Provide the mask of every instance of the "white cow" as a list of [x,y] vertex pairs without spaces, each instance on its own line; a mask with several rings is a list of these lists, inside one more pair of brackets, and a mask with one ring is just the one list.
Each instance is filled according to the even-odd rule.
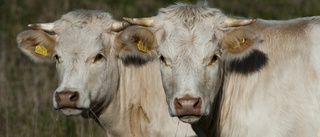
[[244,137],[320,137],[320,41],[320,17],[311,17],[282,21],[242,19],[230,18],[217,9],[209,8],[206,4],[200,3],[196,5],[179,4],[160,9],[159,14],[149,18],[123,18],[129,23],[145,26],[153,32],[157,39],[159,45],[158,49],[150,50],[150,52],[157,51],[161,62],[161,73],[163,85],[166,93],[170,114],[179,117],[182,121],[190,123],[199,136]]
[[[59,86],[55,91],[53,97],[53,105],[55,109],[61,110],[64,115],[79,115],[96,119],[106,131],[108,137],[158,137],[191,136],[195,135],[189,124],[179,123],[179,119],[170,117],[165,100],[165,95],[161,83],[158,60],[146,63],[134,58],[138,52],[145,52],[143,49],[145,45],[156,47],[155,39],[149,30],[136,27],[130,27],[120,31],[129,25],[127,23],[113,20],[110,14],[98,11],[82,10],[70,12],[62,16],[62,18],[52,23],[38,24],[32,24],[28,26],[34,30],[28,30],[23,32],[18,35],[17,40],[20,49],[36,62],[43,62],[50,61],[52,57],[55,61],[59,76]],[[139,45],[141,49],[133,52],[126,47],[132,45]],[[157,55],[153,52],[145,56],[146,59]]]

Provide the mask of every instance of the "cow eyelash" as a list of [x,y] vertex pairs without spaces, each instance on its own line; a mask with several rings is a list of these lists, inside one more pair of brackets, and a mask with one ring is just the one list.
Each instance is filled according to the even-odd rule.
[[60,63],[61,61],[60,62],[60,57],[56,54],[52,57],[55,59],[56,63]]
[[208,62],[208,66],[210,66],[214,64],[218,61],[219,57],[219,55],[215,54],[214,54],[211,59],[209,63]]
[[100,53],[99,53],[95,56],[94,61],[95,62],[96,62],[104,58],[104,55]]
[[159,55],[159,58],[161,62],[167,66],[168,65],[164,56],[163,55]]

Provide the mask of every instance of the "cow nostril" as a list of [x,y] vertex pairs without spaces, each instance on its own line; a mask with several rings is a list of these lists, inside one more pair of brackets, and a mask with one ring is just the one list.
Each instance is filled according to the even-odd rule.
[[176,109],[182,109],[183,106],[182,105],[177,98],[174,100],[174,105]]
[[77,92],[73,92],[75,93],[69,96],[71,102],[72,101],[77,101],[79,97],[79,93]]
[[194,105],[192,106],[196,109],[197,109],[201,108],[202,102],[201,98],[198,98]]
[[58,102],[61,100],[58,94],[55,94],[55,100]]
[[193,106],[195,109],[199,103],[199,99]]

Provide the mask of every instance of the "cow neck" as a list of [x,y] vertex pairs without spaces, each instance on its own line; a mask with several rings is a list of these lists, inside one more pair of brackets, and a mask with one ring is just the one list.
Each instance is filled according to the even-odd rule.
[[[121,108],[120,113],[123,114],[122,119],[123,124],[128,125],[130,132],[131,136],[151,136],[146,134],[153,131],[146,131],[149,129],[153,129],[149,127],[154,117],[162,113],[161,110],[167,110],[160,105],[166,105],[164,95],[161,84],[160,73],[155,73],[155,70],[159,70],[157,62],[150,62],[141,66],[137,66],[129,65],[125,66],[122,64],[120,64],[121,68],[119,93],[120,93],[120,106]],[[164,101],[161,103],[159,102]]]
[[118,67],[117,68],[119,75],[116,76],[119,77],[117,81],[118,85],[116,89],[116,91],[105,91],[113,93],[111,98],[109,99],[111,100],[107,100],[100,106],[104,106],[103,107],[99,116],[100,121],[96,121],[101,125],[102,129],[103,127],[106,131],[108,136],[128,136],[127,131],[130,129],[126,126],[126,121],[122,118],[124,117],[123,106],[122,98],[123,94],[120,88],[126,86],[122,84],[122,80],[125,79],[122,74],[124,70],[122,63],[119,59],[114,65]]
[[[167,111],[164,92],[161,83],[160,72],[159,67],[159,63],[154,61],[140,66],[124,65],[119,59],[118,63],[119,75],[119,84],[117,92],[113,99],[102,113],[100,119],[104,120],[102,122],[107,130],[108,134],[115,136],[151,136],[149,135],[143,135],[143,133],[150,133],[143,130],[152,129],[147,127],[151,125],[150,123],[154,120],[164,119],[163,116],[168,117],[172,121]],[[166,113],[164,114],[158,114],[160,113]],[[152,118],[154,117],[160,117],[158,118]],[[158,72],[154,70],[159,70]]]
[[[245,92],[247,87],[249,86],[245,84],[247,83],[242,83],[243,79],[245,79],[249,80],[246,82],[252,82],[252,83],[256,82],[259,75],[258,74],[254,72],[250,73],[250,79],[247,79],[248,78],[248,74],[242,73],[236,71],[232,71],[232,69],[230,69],[230,62],[223,60],[219,65],[219,71],[220,75],[219,79],[222,79],[221,87],[219,90],[218,96],[218,100],[214,100],[217,104],[214,105],[219,105],[218,109],[214,112],[218,114],[218,124],[217,128],[219,132],[217,133],[222,134],[220,133],[227,131],[225,130],[231,131],[233,126],[231,123],[235,121],[231,121],[232,117],[236,117],[237,113],[237,108],[240,108],[240,106],[238,106],[242,100],[242,96],[245,96],[245,94],[250,94],[250,92]],[[255,29],[257,31],[262,32],[265,27],[266,26],[260,24],[258,19],[256,22],[247,26],[248,27]],[[223,52],[220,48],[220,53],[222,54]],[[211,114],[215,116],[217,114]],[[246,109],[242,106],[241,108]]]
[[139,137],[160,136],[175,135],[177,131],[177,136],[185,135],[187,130],[189,135],[194,135],[194,134],[189,124],[179,122],[178,118],[174,118],[170,117],[161,80],[160,67],[159,61],[155,60],[141,66],[124,66],[120,60],[118,63],[120,77],[118,89],[113,99],[106,108],[100,117],[103,121],[102,122],[107,130],[108,136],[124,136]]
[[[238,125],[236,125],[237,121],[236,120],[239,114],[238,111],[240,107],[242,110],[246,110],[250,108],[250,106],[245,104],[247,104],[251,104],[249,99],[248,101],[246,97],[252,96],[251,95],[253,91],[247,90],[248,89],[253,88],[250,86],[254,86],[254,84],[246,84],[249,83],[254,83],[259,80],[259,75],[258,73],[254,73],[250,74],[250,78],[245,74],[238,73],[233,71],[229,71],[226,67],[229,64],[225,63],[223,76],[223,80],[222,89],[220,90],[221,94],[219,108],[219,114],[218,118],[219,126],[218,128],[220,133],[218,134],[223,134],[234,131]],[[244,79],[246,79],[246,82],[243,82]],[[244,104],[240,102],[247,102]]]

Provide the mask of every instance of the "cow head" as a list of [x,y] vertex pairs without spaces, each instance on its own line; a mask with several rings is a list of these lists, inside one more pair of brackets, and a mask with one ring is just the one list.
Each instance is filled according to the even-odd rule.
[[[156,50],[161,62],[161,70],[162,80],[165,91],[170,114],[178,117],[184,122],[193,123],[197,121],[204,115],[209,115],[212,104],[217,93],[216,90],[219,86],[219,62],[225,58],[232,59],[240,59],[245,58],[246,54],[249,53],[252,46],[257,41],[258,37],[253,30],[241,28],[241,27],[252,23],[256,20],[250,19],[237,19],[224,16],[219,10],[207,7],[206,5],[195,5],[177,4],[160,10],[157,16],[146,18],[123,18],[130,23],[147,27],[155,34],[159,46]],[[148,53],[140,53],[142,55]]]
[[[66,115],[77,115],[81,114],[86,117],[91,112],[99,113],[114,97],[118,89],[119,79],[119,72],[118,63],[120,58],[126,65],[130,65],[130,59],[134,58],[137,53],[133,52],[128,52],[130,45],[143,44],[154,45],[155,41],[152,34],[148,36],[149,30],[138,27],[130,27],[123,31],[130,24],[113,20],[111,16],[107,13],[96,11],[79,10],[70,12],[66,14],[60,19],[52,23],[40,24],[32,24],[28,26],[34,30],[28,30],[21,33],[17,36],[17,41],[19,48],[36,62],[46,62],[55,61],[59,76],[59,86],[55,91],[53,97],[53,105],[55,109],[59,109]],[[151,53],[144,58],[152,58]],[[132,64],[141,64],[139,61]]]

